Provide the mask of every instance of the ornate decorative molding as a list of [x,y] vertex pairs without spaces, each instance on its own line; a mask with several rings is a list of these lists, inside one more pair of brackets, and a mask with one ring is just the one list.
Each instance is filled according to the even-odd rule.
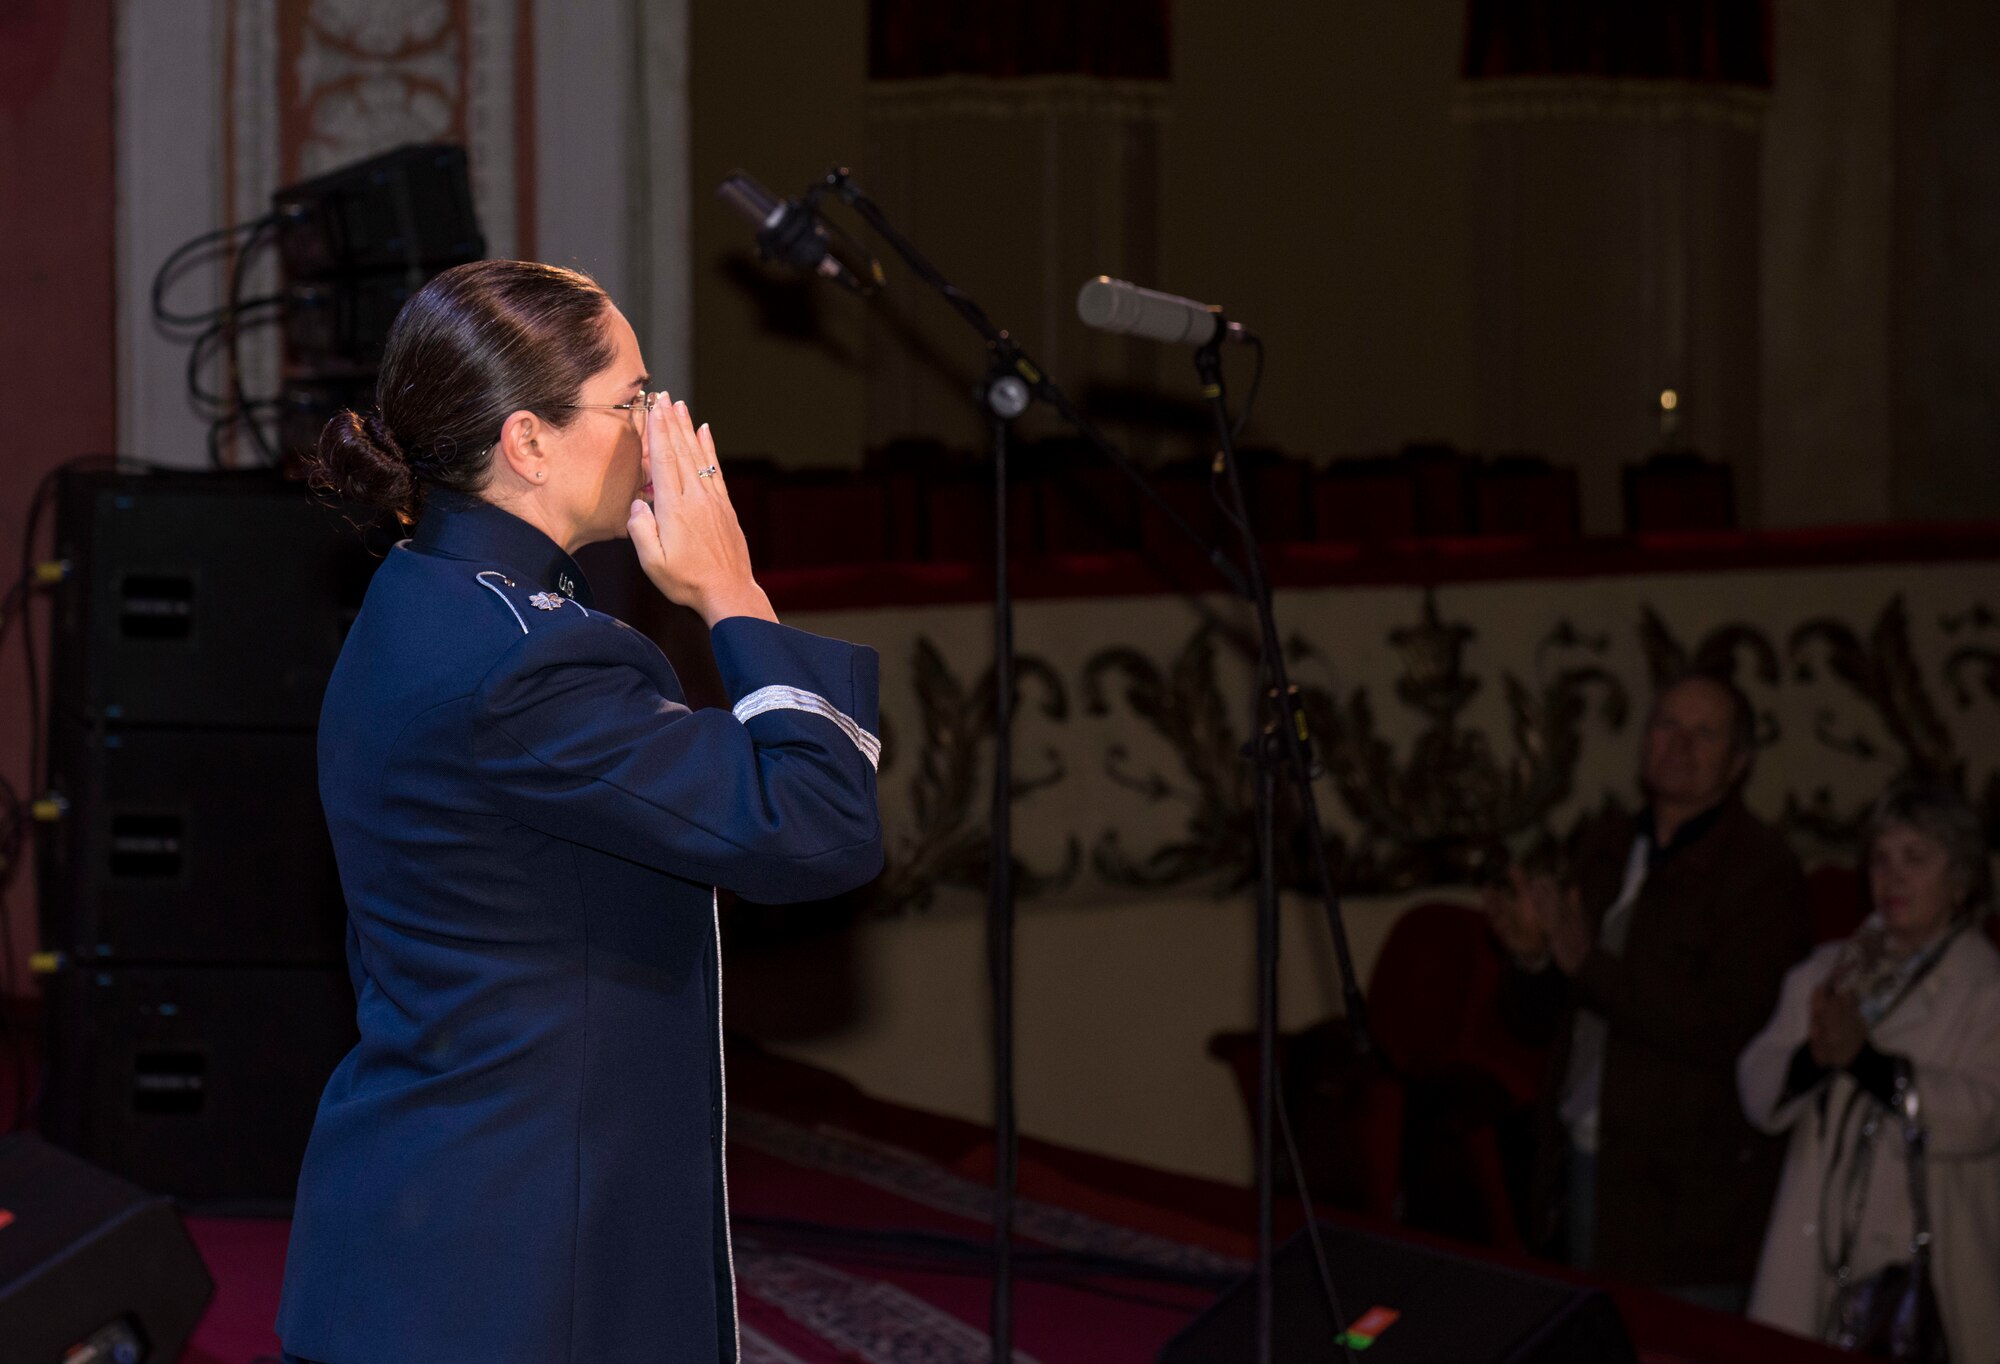
[[[1538,687],[1502,672],[1510,752],[1501,753],[1487,732],[1470,727],[1461,716],[1483,683],[1463,669],[1463,648],[1477,634],[1469,625],[1441,621],[1433,594],[1426,592],[1421,622],[1390,632],[1406,667],[1393,686],[1399,699],[1429,721],[1401,765],[1379,732],[1367,688],[1355,687],[1344,709],[1328,704],[1314,718],[1344,803],[1364,831],[1342,878],[1358,889],[1389,890],[1478,879],[1512,846],[1547,833],[1549,814],[1572,795],[1591,694],[1597,694],[1600,717],[1612,732],[1622,731],[1629,709],[1628,691],[1618,678],[1594,661],[1563,666]],[[1606,643],[1579,635],[1566,620],[1557,623],[1536,652],[1560,645],[1602,655]]]
[[231,212],[239,220],[262,213],[274,188],[407,142],[456,141],[468,146],[476,207],[491,251],[510,254],[518,241],[522,85],[523,0],[308,0],[276,6],[259,0],[233,0],[230,18],[230,75],[224,131],[231,174]]
[[467,15],[463,6],[440,0],[311,0],[287,58],[291,68],[285,119],[287,160],[301,174],[310,176],[402,143],[456,140],[463,138]]
[[[1739,617],[1676,633],[1677,610],[1650,593],[1586,629],[1575,618],[1594,598],[1564,602],[1562,585],[1543,585],[1554,621],[1530,641],[1516,613],[1508,637],[1491,640],[1428,592],[1405,624],[1375,614],[1386,648],[1347,638],[1340,656],[1363,680],[1331,685],[1336,672],[1305,609],[1307,631],[1288,641],[1332,799],[1321,801],[1328,854],[1347,893],[1373,894],[1479,881],[1502,859],[1547,856],[1601,807],[1631,797],[1630,717],[1663,682],[1693,669],[1736,679],[1757,706],[1759,754],[1752,804],[1786,827],[1809,860],[1847,856],[1870,803],[1889,778],[1912,768],[1950,775],[1983,802],[2000,848],[2000,765],[1981,736],[2000,727],[2000,619],[1982,597],[1938,616],[1935,631],[1918,632],[1900,587],[1860,623],[1806,600],[1774,621],[1768,597]],[[1224,894],[1254,877],[1253,774],[1243,752],[1248,713],[1235,714],[1251,661],[1248,642],[1212,616],[1166,647],[1138,621],[1129,640],[1102,644],[1059,665],[1040,655],[1023,661],[1021,681],[1054,736],[1016,787],[1024,844],[1065,850],[1054,871],[1019,867],[1022,898],[1048,900],[1093,881],[1104,895],[1202,885]],[[968,687],[930,636],[918,633],[911,656],[918,736],[885,725],[884,773],[914,758],[902,810],[890,798],[891,855],[875,906],[902,913],[929,907],[942,887],[982,888],[986,873],[985,783],[993,717],[990,670]],[[1281,798],[1278,861],[1286,885],[1309,887],[1312,862],[1294,798]],[[1517,650],[1531,665],[1520,673],[1493,661],[1495,648]]]
[[[1126,851],[1119,829],[1105,830],[1093,849],[1093,866],[1107,882],[1125,887],[1154,888],[1219,876],[1228,888],[1245,884],[1255,877],[1253,773],[1243,753],[1243,736],[1230,721],[1217,679],[1215,641],[1219,632],[1205,623],[1164,668],[1137,647],[1115,646],[1098,651],[1084,665],[1083,686],[1087,709],[1098,716],[1110,713],[1107,678],[1122,676],[1126,709],[1165,739],[1181,764],[1180,782],[1155,771],[1141,777],[1130,771],[1131,754],[1123,742],[1113,742],[1105,755],[1105,770],[1116,783],[1148,803],[1172,802],[1189,808],[1180,835],[1136,858]],[[1291,851],[1287,839],[1279,856]]]
[[[969,688],[954,674],[936,644],[920,634],[913,649],[913,669],[923,742],[908,787],[911,826],[893,845],[888,867],[876,889],[875,906],[890,913],[928,908],[940,886],[984,888],[991,863],[988,831],[984,822],[990,783],[981,781],[995,730],[995,685],[990,665]],[[1040,711],[1051,720],[1068,718],[1068,695],[1054,668],[1030,654],[1016,658],[1015,716],[1022,711],[1020,691],[1031,687],[1041,691]],[[1017,894],[1025,900],[1070,883],[1080,866],[1080,845],[1072,838],[1064,864],[1052,872],[1040,872],[1016,859],[1013,873]],[[1049,748],[1042,773],[1014,776],[1013,797],[1017,801],[1064,779],[1062,754]],[[889,717],[884,716],[881,774],[887,776],[903,750]]]

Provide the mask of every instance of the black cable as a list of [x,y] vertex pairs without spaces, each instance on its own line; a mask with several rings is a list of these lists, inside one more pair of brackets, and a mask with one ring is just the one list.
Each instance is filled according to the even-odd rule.
[[[18,580],[5,596],[14,608],[0,613],[0,646],[4,645],[9,629],[20,622],[28,696],[29,760],[25,798],[7,786],[16,810],[10,839],[15,841],[15,851],[25,848],[33,803],[44,789],[45,732],[39,658],[32,615],[36,569],[35,546],[42,514],[53,500],[62,473],[95,465],[121,466],[119,457],[96,455],[67,459],[43,475],[32,494],[22,538]],[[0,995],[11,993],[18,956],[6,897],[18,874],[21,858],[13,854],[0,872],[0,944],[9,973],[0,983]],[[16,1069],[20,1097],[11,1123],[15,1130],[24,1126],[35,1105],[25,1090],[25,1068]]]
[[[228,414],[234,399],[234,394],[209,392],[200,385],[200,371],[212,357],[211,346],[225,339],[233,320],[226,318],[212,324],[194,337],[190,344],[185,371],[185,384],[190,397],[198,408],[206,408],[211,418]],[[282,300],[281,296],[271,295],[245,301],[237,311],[238,316],[279,304]],[[256,319],[259,325],[280,320],[274,316]]]
[[[18,956],[10,918],[6,917],[4,891],[14,877],[26,844],[26,828],[29,817],[28,807],[5,776],[0,774],[0,809],[4,809],[5,827],[0,833],[0,888],[0,971],[10,990],[17,977]],[[10,1013],[0,1001],[0,1031],[6,1034],[13,1070],[13,1100],[6,1125],[0,1131],[20,1130],[29,1107],[28,1067],[31,1063],[28,1048]]]
[[[222,435],[245,419],[241,413],[232,410],[223,413],[210,421],[206,435],[206,447],[209,466],[217,470],[225,470],[229,467],[223,463]],[[254,410],[279,410],[284,405],[280,399],[259,399],[250,401],[249,407]]]
[[1232,440],[1240,437],[1251,417],[1264,374],[1265,366],[1265,349],[1261,338],[1252,333],[1244,332],[1243,339],[1254,348],[1256,358],[1251,381],[1240,413],[1231,430]]
[[244,389],[239,345],[241,297],[248,265],[266,232],[278,222],[275,216],[267,216],[256,224],[250,236],[238,251],[233,265],[228,300],[228,322],[227,339],[231,392],[235,400],[235,413],[239,421],[248,428],[268,467],[278,464],[278,452],[253,414],[252,405]]
[[[222,468],[221,436],[237,425],[247,426],[267,466],[277,463],[277,450],[255,414],[277,406],[278,399],[250,399],[243,384],[240,339],[248,315],[283,302],[278,294],[245,299],[242,295],[250,261],[280,220],[275,213],[210,231],[188,240],[169,254],[153,278],[152,307],[155,319],[168,325],[203,328],[191,341],[184,379],[191,403],[210,420],[207,441],[210,465]],[[176,313],[167,306],[165,296],[178,267],[201,249],[228,242],[247,233],[233,251],[226,297],[220,306],[197,313]],[[201,386],[200,375],[219,342],[228,358],[228,380],[225,392],[210,392]]]
[[[1322,1290],[1332,1311],[1335,1328],[1344,1337],[1350,1319],[1345,1312],[1335,1286],[1305,1177],[1303,1163],[1290,1121],[1281,1070],[1273,1091],[1275,1113],[1293,1173],[1295,1191],[1305,1219],[1305,1229]],[[1342,1347],[1349,1364],[1354,1364],[1353,1347],[1343,1338]]]
[[[1263,916],[1269,914],[1268,932],[1277,931],[1277,890],[1272,856],[1276,837],[1276,787],[1274,762],[1282,761],[1292,777],[1308,840],[1313,845],[1315,868],[1339,969],[1351,1030],[1361,1051],[1368,1052],[1365,1005],[1356,980],[1315,801],[1303,714],[1287,677],[1271,589],[1253,529],[1234,441],[1241,424],[1230,421],[1219,345],[1213,340],[1196,352],[1195,364],[1212,410],[1221,447],[1217,462],[1227,476],[1259,630],[1257,693],[1272,698],[1277,711],[1273,727],[1283,746],[1282,756],[1267,752],[1255,725],[1251,742],[1259,765],[1260,957],[1268,949],[1270,960],[1260,967],[1260,977],[1275,991],[1276,939],[1264,943]],[[1275,995],[1260,1005],[1260,1091],[1267,1085],[1288,1151],[1326,1303],[1348,1364],[1354,1364],[1354,1350],[1345,1338],[1348,1322],[1326,1265],[1301,1162],[1283,1103],[1276,1062],[1268,1049],[1275,1030]],[[1260,1117],[1258,1164],[1260,1176],[1259,1355],[1272,1343],[1265,1334],[1275,1315],[1265,1294],[1269,1286],[1269,1135]]]
[[[1263,378],[1265,366],[1265,350],[1262,340],[1253,333],[1244,332],[1244,340],[1254,347],[1256,359],[1251,382],[1242,411],[1230,428],[1230,438],[1232,442],[1238,438],[1248,423]],[[1210,465],[1209,494],[1223,518],[1240,533],[1247,533],[1248,528],[1225,495],[1224,482],[1224,466],[1219,456]]]
[[241,232],[260,232],[277,221],[275,215],[267,215],[244,223],[235,224],[205,232],[185,242],[169,254],[156,273],[151,288],[152,315],[160,322],[176,326],[206,326],[229,311],[226,305],[200,313],[182,314],[172,312],[166,307],[165,292],[171,282],[170,275],[176,266],[200,248],[230,238]]

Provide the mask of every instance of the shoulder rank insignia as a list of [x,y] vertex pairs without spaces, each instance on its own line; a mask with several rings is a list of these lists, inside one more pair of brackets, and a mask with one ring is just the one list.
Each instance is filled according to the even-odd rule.
[[529,597],[529,603],[536,608],[546,611],[556,610],[565,604],[565,598],[550,592],[539,592]]

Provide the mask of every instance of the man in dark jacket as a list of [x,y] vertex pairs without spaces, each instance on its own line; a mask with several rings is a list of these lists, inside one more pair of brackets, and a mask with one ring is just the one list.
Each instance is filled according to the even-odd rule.
[[1488,895],[1487,910],[1516,963],[1503,998],[1512,1028],[1553,1047],[1540,1119],[1529,1240],[1548,1250],[1565,1247],[1572,1264],[1669,1290],[1708,1305],[1740,1311],[1755,1264],[1782,1151],[1745,1122],[1734,1090],[1734,1060],[1769,1015],[1784,974],[1810,947],[1807,888],[1799,862],[1779,833],[1752,816],[1738,797],[1754,743],[1754,714],[1740,690],[1714,677],[1690,676],[1664,689],[1653,707],[1642,751],[1643,810],[1602,820],[1581,841],[1568,885],[1516,871],[1511,888]]

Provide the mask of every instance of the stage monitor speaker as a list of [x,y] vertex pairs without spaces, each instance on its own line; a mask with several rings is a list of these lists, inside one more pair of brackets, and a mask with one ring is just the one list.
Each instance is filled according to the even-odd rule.
[[213,1292],[214,1283],[169,1201],[144,1192],[32,1137],[0,1136],[0,1357],[11,1364],[173,1364],[177,1359]]
[[42,825],[38,851],[42,944],[89,968],[143,964],[334,965],[344,961],[345,908],[333,852],[317,794],[314,734],[308,731],[95,726],[60,715],[51,726],[48,787],[69,804],[61,819]]
[[[1635,1364],[1636,1354],[1617,1310],[1605,1293],[1529,1272],[1348,1228],[1321,1223],[1320,1232],[1357,1358],[1380,1364]],[[1343,1356],[1308,1241],[1302,1232],[1284,1245],[1274,1258],[1273,1359],[1280,1362],[1340,1360]],[[1239,1283],[1162,1349],[1158,1364],[1236,1364],[1254,1359],[1255,1278]]]
[[188,1200],[268,1204],[290,1200],[322,1090],[333,1068],[356,1040],[353,991],[344,969],[191,968],[183,969],[66,970],[43,978],[49,1052],[39,1127],[48,1138],[146,1188]]
[[69,575],[57,590],[52,670],[53,710],[93,723],[308,729],[315,727],[325,684],[390,534],[356,531],[359,515],[321,506],[305,486],[266,472],[252,475],[74,472],[62,475],[57,496],[57,557],[69,563]]
[[402,270],[420,279],[442,268],[482,258],[486,244],[477,222],[465,148],[450,144],[407,144],[277,190],[272,199],[286,279],[296,281],[367,271]]

